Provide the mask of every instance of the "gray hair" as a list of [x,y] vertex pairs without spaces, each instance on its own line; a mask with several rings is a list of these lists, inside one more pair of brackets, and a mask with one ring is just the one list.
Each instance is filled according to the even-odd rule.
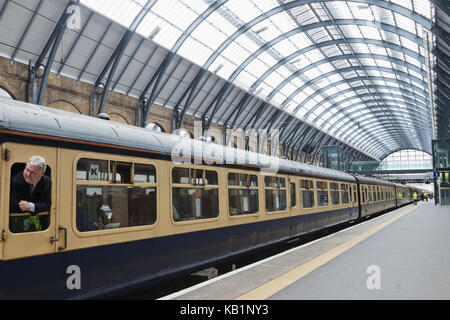
[[38,166],[41,170],[41,171],[43,174],[46,170],[46,166],[47,166],[44,158],[40,156],[33,156],[28,160],[27,164],[32,164],[30,165]]

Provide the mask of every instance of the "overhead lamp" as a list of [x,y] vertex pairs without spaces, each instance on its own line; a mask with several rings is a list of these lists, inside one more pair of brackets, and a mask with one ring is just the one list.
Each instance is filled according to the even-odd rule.
[[261,27],[261,28],[254,31],[256,34],[259,34],[267,30],[269,28],[266,26],[265,26]]
[[223,66],[223,64],[219,64],[214,70],[213,72],[216,74],[220,71]]
[[151,41],[161,30],[161,27],[160,26],[156,26],[149,35],[148,37]]
[[103,83],[99,83],[96,87],[96,92],[97,94],[101,94],[102,93],[104,88],[104,84]]
[[41,64],[37,67],[36,72],[36,76],[39,78],[43,77],[43,76],[45,72],[45,66]]

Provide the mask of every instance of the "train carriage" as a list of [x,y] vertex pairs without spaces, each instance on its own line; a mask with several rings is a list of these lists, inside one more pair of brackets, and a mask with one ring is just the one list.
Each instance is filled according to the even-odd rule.
[[[2,236],[0,243],[0,298],[87,298],[112,294],[188,272],[311,232],[358,219],[359,212],[358,181],[349,174],[214,144],[166,134],[95,118],[0,98],[1,186],[0,228]],[[27,160],[34,155],[43,155],[48,165],[47,175],[52,179],[51,209],[37,217],[43,222],[41,230],[21,230],[19,224],[30,217],[29,213],[10,212],[9,204],[11,177],[23,169]],[[387,188],[377,183],[372,192],[388,192]],[[369,188],[375,181],[364,181]]]
[[385,211],[396,207],[397,205],[395,194],[395,184],[388,182],[366,177],[360,176],[355,176],[358,181],[360,200],[360,212],[361,210],[360,216],[363,217],[369,216],[372,214]]

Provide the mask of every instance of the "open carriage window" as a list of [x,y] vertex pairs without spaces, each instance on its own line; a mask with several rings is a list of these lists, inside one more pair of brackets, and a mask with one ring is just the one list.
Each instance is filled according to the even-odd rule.
[[[10,202],[9,211],[10,213],[9,226],[11,232],[16,233],[44,231],[49,227],[50,223],[51,191],[51,167],[42,164],[43,159],[36,157],[32,157],[33,160],[28,163],[15,163],[11,168],[10,195]],[[41,169],[45,167],[44,171]]]

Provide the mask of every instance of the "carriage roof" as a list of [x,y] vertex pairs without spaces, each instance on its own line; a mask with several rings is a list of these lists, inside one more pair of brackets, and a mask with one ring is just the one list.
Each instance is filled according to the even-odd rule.
[[170,156],[176,154],[190,155],[198,158],[207,159],[211,162],[231,164],[257,166],[263,169],[269,169],[291,171],[310,176],[318,176],[333,179],[344,180],[353,182],[357,181],[352,175],[342,172],[252,152],[194,139],[153,131],[148,129],[73,113],[52,108],[22,102],[4,98],[0,98],[0,129],[82,141],[154,151]]

